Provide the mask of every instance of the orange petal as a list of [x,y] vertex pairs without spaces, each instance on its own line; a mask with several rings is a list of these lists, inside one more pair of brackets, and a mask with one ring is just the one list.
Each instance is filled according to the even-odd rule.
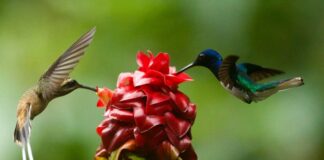
[[97,94],[99,98],[98,103],[97,101],[97,106],[100,107],[102,107],[107,106],[113,95],[113,91],[112,91],[109,89],[105,87],[103,88],[97,88]]

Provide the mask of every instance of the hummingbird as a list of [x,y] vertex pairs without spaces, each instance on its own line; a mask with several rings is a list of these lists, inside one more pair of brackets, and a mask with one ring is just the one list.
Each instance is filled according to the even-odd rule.
[[33,159],[31,147],[29,141],[31,130],[31,121],[38,115],[44,111],[50,101],[58,97],[68,94],[76,89],[81,88],[90,90],[96,92],[96,89],[83,85],[79,83],[75,80],[70,78],[69,75],[84,54],[86,49],[89,45],[93,39],[96,29],[94,28],[89,31],[83,35],[64,52],[48,69],[39,79],[38,83],[34,86],[24,92],[18,103],[17,110],[17,121],[16,126],[14,132],[14,142],[22,147],[23,160],[27,159],[26,158],[26,148],[29,159]]
[[216,51],[212,49],[207,49],[198,54],[198,55],[194,62],[191,63],[178,71],[176,74],[179,74],[194,66],[200,66],[208,68],[225,89],[227,89],[229,92],[243,101],[249,104],[253,101],[256,102],[263,100],[279,91],[285,90],[289,88],[296,87],[300,86],[304,84],[302,77],[296,77],[288,79],[269,82],[259,83],[259,81],[263,80],[270,77],[284,73],[283,71],[275,69],[267,68],[255,64],[249,63],[244,63],[236,64],[239,57],[235,55],[229,55],[223,59],[221,55]]

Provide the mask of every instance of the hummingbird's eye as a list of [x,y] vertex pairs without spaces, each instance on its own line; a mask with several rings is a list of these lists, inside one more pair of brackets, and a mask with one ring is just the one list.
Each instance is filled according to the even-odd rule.
[[199,60],[203,60],[205,58],[205,54],[201,54],[203,53],[199,54],[198,58]]

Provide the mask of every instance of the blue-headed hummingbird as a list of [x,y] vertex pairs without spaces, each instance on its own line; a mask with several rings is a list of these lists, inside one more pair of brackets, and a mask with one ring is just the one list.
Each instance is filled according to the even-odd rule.
[[208,68],[220,82],[222,86],[228,90],[232,94],[247,103],[255,102],[260,101],[278,92],[289,88],[296,87],[300,86],[304,84],[302,77],[296,77],[288,79],[282,80],[263,83],[257,83],[266,78],[276,75],[284,73],[285,72],[275,69],[267,68],[257,65],[249,63],[245,63],[235,64],[240,57],[233,55],[227,56],[224,60],[218,52],[212,49],[208,49],[201,52],[194,61],[176,73],[178,74],[183,72],[192,67],[197,66],[202,66]]

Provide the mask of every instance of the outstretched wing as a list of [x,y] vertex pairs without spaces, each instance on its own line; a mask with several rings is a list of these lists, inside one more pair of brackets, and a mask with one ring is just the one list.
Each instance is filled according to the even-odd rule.
[[55,61],[49,68],[40,78],[39,83],[43,83],[43,86],[45,86],[52,89],[59,88],[63,81],[67,78],[68,78],[70,73],[73,69],[78,63],[81,58],[84,54],[86,49],[89,45],[93,39],[96,30],[97,29],[93,28],[82,36]]
[[235,81],[233,77],[236,73],[237,71],[236,66],[236,62],[239,58],[240,57],[233,55],[229,55],[231,56],[227,56],[223,61],[219,69],[218,74],[219,79],[223,84],[226,87],[231,90],[234,85],[235,85]]
[[241,63],[243,64],[239,64],[238,67],[245,71],[246,71],[246,73],[252,80],[256,82],[264,79],[269,77],[281,74],[285,73],[284,72],[276,69],[265,68],[258,65],[253,64],[249,63]]

